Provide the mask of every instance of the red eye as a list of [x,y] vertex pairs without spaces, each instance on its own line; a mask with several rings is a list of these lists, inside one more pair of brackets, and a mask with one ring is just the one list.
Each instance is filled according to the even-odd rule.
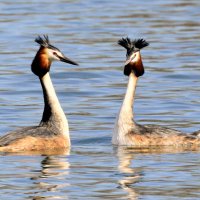
[[57,56],[57,53],[55,52],[53,52],[53,55]]

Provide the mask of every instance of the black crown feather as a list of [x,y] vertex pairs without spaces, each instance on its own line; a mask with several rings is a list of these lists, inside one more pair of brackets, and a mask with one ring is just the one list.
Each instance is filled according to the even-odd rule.
[[36,42],[42,46],[48,48],[49,44],[50,44],[49,40],[48,35],[43,35],[44,39],[40,36],[39,36],[35,39],[35,43]]
[[35,42],[46,48],[55,49],[56,50],[60,50],[58,49],[52,45],[50,43],[48,35],[43,35],[43,39],[41,36],[38,36],[35,40]]
[[130,40],[130,38],[126,37],[127,38],[123,38],[118,41],[118,44],[125,48],[126,50],[127,48],[127,54],[128,54],[137,49],[141,49],[149,45],[149,43],[145,40],[141,38],[141,39]]

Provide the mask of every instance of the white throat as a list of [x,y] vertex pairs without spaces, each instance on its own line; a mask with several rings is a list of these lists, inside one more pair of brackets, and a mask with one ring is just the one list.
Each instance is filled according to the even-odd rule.
[[41,126],[46,125],[55,130],[59,133],[56,134],[61,134],[65,136],[69,139],[69,133],[68,122],[64,112],[60,104],[58,99],[54,88],[50,77],[49,73],[47,73],[41,78],[40,79],[43,90],[44,100],[45,105],[42,119],[40,124]]
[[117,145],[118,144],[127,144],[127,142],[125,140],[125,135],[129,133],[134,128],[135,124],[133,120],[133,105],[135,94],[136,86],[138,78],[137,78],[133,72],[131,72],[130,76],[129,74],[129,79],[125,96],[121,107],[115,123],[112,139],[112,143]]

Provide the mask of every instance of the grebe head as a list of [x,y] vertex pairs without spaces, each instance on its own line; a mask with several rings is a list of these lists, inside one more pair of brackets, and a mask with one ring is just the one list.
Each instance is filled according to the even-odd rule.
[[60,61],[68,63],[74,65],[78,65],[78,64],[65,56],[64,55],[59,49],[52,45],[50,43],[49,39],[47,35],[44,35],[43,38],[39,36],[35,39],[35,42],[39,44],[40,44],[40,48],[37,53],[33,61],[31,66],[32,72],[36,75],[40,77],[44,76],[50,69],[50,68],[52,61]]
[[131,41],[127,36],[127,38],[123,38],[118,41],[118,44],[122,46],[127,50],[125,66],[124,67],[124,74],[127,76],[129,76],[131,72],[134,72],[137,77],[142,76],[144,73],[144,69],[141,57],[140,50],[141,49],[149,45],[150,44],[143,39],[136,39]]

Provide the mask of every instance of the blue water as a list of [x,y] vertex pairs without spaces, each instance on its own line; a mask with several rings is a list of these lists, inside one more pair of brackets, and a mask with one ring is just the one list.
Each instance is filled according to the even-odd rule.
[[33,41],[38,34],[48,34],[52,44],[62,50],[65,55],[79,63],[79,67],[61,63],[53,63],[51,70],[51,76],[61,104],[68,118],[72,143],[72,148],[67,155],[46,156],[42,155],[0,155],[0,195],[1,199],[87,199],[146,199],[150,200],[187,199],[200,199],[199,181],[200,177],[200,151],[189,151],[181,152],[170,150],[165,152],[155,151],[135,151],[125,148],[116,148],[111,145],[112,128],[126,89],[127,79],[123,74],[123,64],[125,60],[125,50],[116,44],[121,37],[144,38],[150,42],[150,46],[141,51],[146,73],[139,79],[134,109],[137,122],[143,124],[148,123],[162,125],[186,132],[190,132],[200,129],[199,108],[200,100],[200,70],[199,66],[200,54],[200,15],[199,11],[200,1],[196,0],[151,1],[127,0],[121,1],[75,0],[40,1],[36,0],[24,1],[1,0],[0,5],[1,16],[0,22],[0,135],[21,126],[35,125],[39,123],[43,110],[43,99],[39,81],[31,72],[30,65],[39,46]]

